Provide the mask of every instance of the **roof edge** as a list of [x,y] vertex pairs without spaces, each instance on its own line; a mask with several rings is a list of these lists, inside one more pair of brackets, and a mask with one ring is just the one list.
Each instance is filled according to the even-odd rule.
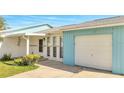
[[124,26],[124,23],[119,23],[117,24],[105,25],[97,26],[85,27],[76,28],[72,29],[61,29],[63,32],[66,31],[78,30],[85,29],[89,29],[98,28],[109,27],[120,26]]
[[42,26],[47,26],[51,28],[52,28],[54,27],[48,24],[36,24],[38,25],[33,25],[22,27],[11,29],[4,30],[0,31],[0,33],[6,32],[4,33],[11,32],[22,30],[29,29]]

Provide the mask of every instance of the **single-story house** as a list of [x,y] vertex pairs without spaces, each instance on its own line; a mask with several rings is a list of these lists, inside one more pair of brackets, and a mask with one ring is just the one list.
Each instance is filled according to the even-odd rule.
[[27,26],[22,28],[22,27],[14,29],[10,29],[3,31],[0,32],[0,38],[1,36],[0,43],[0,58],[5,54],[11,54],[13,58],[14,57],[19,57],[30,54],[39,54],[45,57],[45,58],[49,58],[51,60],[55,60],[63,62],[62,61],[62,55],[61,49],[62,51],[62,37],[60,33],[50,34],[46,34],[46,32],[48,29],[52,29],[53,27],[47,24],[37,24],[39,25],[35,25]]
[[73,66],[76,65],[88,67],[105,70],[111,71],[114,73],[120,74],[124,74],[124,16],[116,16],[118,17],[107,18],[95,20],[78,24],[64,26],[58,27],[53,27],[47,24],[42,25],[32,26],[24,28],[21,28],[9,31],[2,31],[0,34],[2,38],[0,44],[0,56],[1,58],[4,53],[11,53],[13,57],[17,57],[25,55],[32,53],[40,54],[47,58],[52,60],[56,60],[64,63],[65,64]]

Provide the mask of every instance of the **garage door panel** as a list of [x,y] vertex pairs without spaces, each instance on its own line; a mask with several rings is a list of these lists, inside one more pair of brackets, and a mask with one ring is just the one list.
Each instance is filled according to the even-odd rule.
[[84,66],[97,68],[100,69],[111,70],[112,66],[112,36],[110,35],[91,35],[87,36],[79,36],[75,38],[75,63],[78,65]]

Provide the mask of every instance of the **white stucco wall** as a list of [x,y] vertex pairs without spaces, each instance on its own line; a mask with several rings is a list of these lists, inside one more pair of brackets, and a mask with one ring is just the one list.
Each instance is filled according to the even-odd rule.
[[[0,43],[0,58],[5,54],[7,53],[8,55],[9,53],[12,54],[12,57],[16,57],[25,56],[26,54],[26,40],[25,39],[21,37],[20,45],[18,47],[18,37],[8,37],[4,38],[5,39],[1,42]],[[42,39],[42,37],[29,37],[29,44],[30,42],[29,51],[30,55],[33,51],[34,54],[40,54],[44,56],[42,52],[41,54],[39,51],[39,39]]]
[[21,38],[20,46],[18,46],[18,38],[16,37],[11,38],[13,37],[10,38],[4,38],[3,42],[0,41],[0,57],[1,57],[6,53],[11,53],[12,55],[12,57],[17,57],[22,56],[26,54],[26,46],[25,48],[26,44],[25,40]]
[[[53,60],[62,61],[62,58],[60,58],[60,36],[62,36],[62,34],[54,34],[50,35],[47,35],[46,37],[36,36],[30,36],[29,39],[29,46],[30,44],[29,48],[29,52],[30,54],[32,53],[36,54],[40,54],[46,58],[51,59],[49,60]],[[6,53],[11,53],[12,55],[12,57],[18,57],[26,55],[26,41],[25,39],[21,37],[20,46],[18,46],[18,37],[7,37],[9,38],[5,37],[3,42],[0,42],[0,57],[4,56],[2,55]],[[57,50],[56,50],[57,52],[56,54],[58,55],[55,57],[53,57],[53,37],[55,36],[57,40],[57,46],[56,44]],[[50,37],[50,44],[51,42],[50,47],[50,55],[48,58],[47,53],[47,37],[49,37]],[[42,39],[45,38],[45,40],[43,40],[43,52],[39,52],[39,39]]]

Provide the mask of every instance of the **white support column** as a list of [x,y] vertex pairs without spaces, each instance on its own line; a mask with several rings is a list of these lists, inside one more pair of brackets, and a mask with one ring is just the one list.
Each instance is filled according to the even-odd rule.
[[30,52],[29,47],[29,42],[30,44],[29,40],[29,36],[27,36],[26,41],[26,55],[29,55],[29,50]]

